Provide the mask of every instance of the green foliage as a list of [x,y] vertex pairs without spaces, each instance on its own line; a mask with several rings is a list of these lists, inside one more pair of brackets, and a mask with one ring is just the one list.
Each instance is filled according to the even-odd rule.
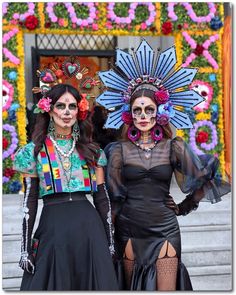
[[114,8],[114,14],[115,12],[116,16],[121,17],[126,17],[130,14],[128,12],[130,5],[130,3],[115,3]]

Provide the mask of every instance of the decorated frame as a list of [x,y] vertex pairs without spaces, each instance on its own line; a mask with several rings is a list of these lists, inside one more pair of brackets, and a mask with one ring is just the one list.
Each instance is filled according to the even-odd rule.
[[179,65],[199,68],[195,81],[189,86],[205,97],[205,101],[198,105],[194,110],[186,109],[190,116],[195,127],[191,130],[177,130],[177,135],[182,137],[189,143],[198,155],[205,153],[213,154],[220,159],[220,167],[218,173],[219,178],[225,178],[224,133],[223,111],[222,104],[223,97],[222,76],[222,57],[223,53],[222,36],[224,31],[223,18],[224,12],[223,3],[183,2],[168,3],[154,2],[137,2],[127,3],[111,2],[107,3],[59,2],[36,3],[30,2],[4,2],[2,5],[3,23],[3,77],[2,81],[3,87],[3,193],[18,193],[21,188],[21,179],[19,174],[12,169],[14,154],[19,147],[27,143],[26,132],[26,108],[24,66],[24,33],[45,34],[77,34],[144,36],[174,36],[178,61]]

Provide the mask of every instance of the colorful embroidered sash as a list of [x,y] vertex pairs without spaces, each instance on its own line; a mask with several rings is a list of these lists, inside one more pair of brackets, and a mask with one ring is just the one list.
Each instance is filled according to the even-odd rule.
[[[63,192],[63,187],[61,178],[60,171],[56,157],[55,150],[54,146],[51,140],[47,137],[43,148],[40,152],[44,177],[45,178],[47,194]],[[96,177],[94,169],[89,169],[83,157],[79,155],[82,171],[84,188],[79,188],[80,191],[85,191],[89,192],[97,191]],[[72,191],[76,191],[76,187],[75,189]]]

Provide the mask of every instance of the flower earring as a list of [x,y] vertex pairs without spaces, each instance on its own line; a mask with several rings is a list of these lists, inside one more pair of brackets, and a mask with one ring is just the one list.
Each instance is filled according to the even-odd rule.
[[76,142],[79,140],[80,136],[80,130],[79,125],[77,120],[73,126],[72,132],[72,136]]
[[55,128],[54,122],[52,117],[50,117],[50,120],[48,128],[48,132],[52,138],[53,136],[54,138]]
[[152,127],[151,134],[152,140],[158,142],[156,141],[160,141],[163,137],[163,132],[161,126],[160,126],[156,124],[153,128]]
[[141,134],[140,130],[139,130],[134,126],[130,126],[128,129],[127,135],[128,133],[128,138],[133,142],[137,141],[140,138]]

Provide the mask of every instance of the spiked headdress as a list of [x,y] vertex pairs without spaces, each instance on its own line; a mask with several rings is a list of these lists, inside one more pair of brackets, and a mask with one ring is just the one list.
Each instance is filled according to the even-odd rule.
[[118,129],[124,123],[122,119],[122,113],[130,110],[130,99],[135,92],[141,89],[150,89],[154,91],[158,107],[157,116],[166,115],[169,122],[179,129],[189,128],[193,127],[188,115],[180,110],[184,107],[191,108],[203,101],[203,97],[193,90],[182,90],[191,83],[198,69],[190,68],[181,68],[173,71],[177,61],[175,47],[173,46],[166,50],[157,54],[153,50],[147,42],[143,40],[135,52],[131,54],[119,49],[116,50],[116,68],[113,70],[99,72],[99,76],[104,85],[108,89],[95,100],[107,109],[116,109],[109,113],[108,118],[104,127]]

